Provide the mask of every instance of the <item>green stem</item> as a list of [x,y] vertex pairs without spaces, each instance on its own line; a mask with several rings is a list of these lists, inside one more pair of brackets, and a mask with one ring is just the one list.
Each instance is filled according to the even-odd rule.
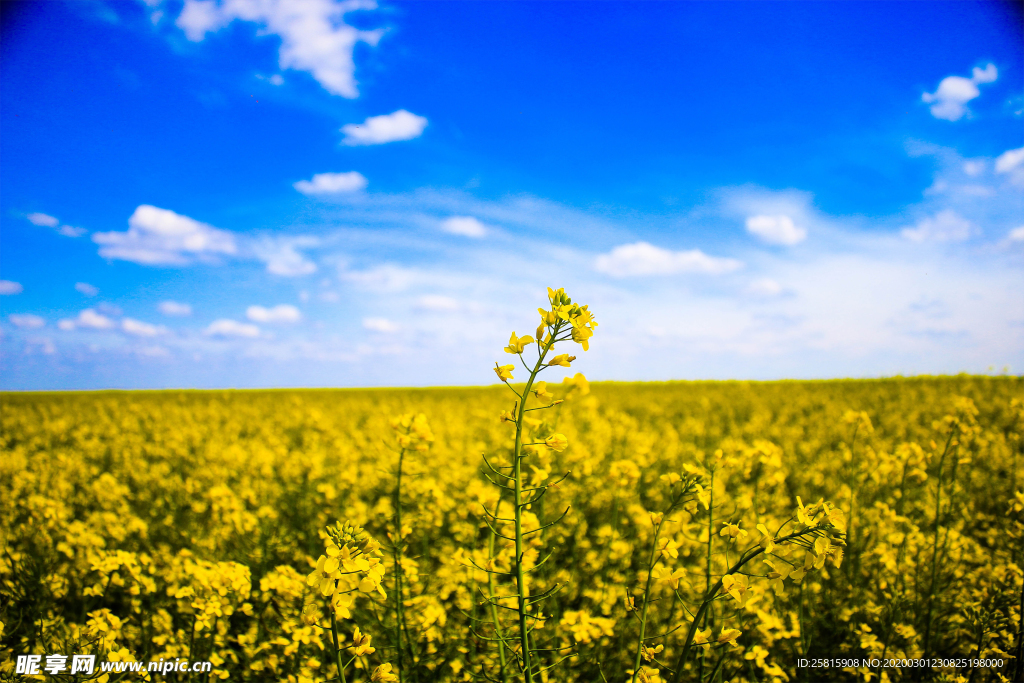
[[339,643],[339,631],[334,611],[328,602],[328,608],[331,618],[331,627],[335,654],[336,666],[337,666],[341,683],[347,683],[346,677],[344,672],[345,667],[342,663],[341,649]]
[[[495,581],[493,573],[488,573],[489,606],[496,636],[499,640],[500,679],[501,683],[506,683],[506,668],[507,664],[506,660],[505,645],[501,630],[497,607],[494,603],[495,595]],[[492,530],[489,540],[489,559],[493,561],[495,554],[495,547],[496,537]],[[500,501],[500,494],[494,512],[494,517],[497,518],[500,511],[501,499]]]
[[939,535],[941,498],[943,482],[943,472],[944,462],[955,432],[951,428],[940,460],[937,479],[938,479],[935,512],[935,526],[933,538],[933,552],[931,578],[927,611],[923,655],[928,657],[929,651],[932,621],[932,614],[934,598],[934,592],[937,575],[938,563],[938,541]]
[[658,540],[662,523],[658,523],[655,528],[655,532],[648,564],[648,574],[645,586],[643,599],[640,629],[635,656],[632,679],[630,683],[636,683],[640,671],[643,643],[644,643],[650,599],[650,589],[653,570],[657,563],[656,557]]
[[401,448],[399,454],[396,483],[394,495],[394,505],[396,512],[396,537],[393,544],[393,551],[395,574],[395,635],[397,647],[397,672],[400,683],[403,679],[404,672],[403,665],[403,645],[402,630],[403,618],[402,557],[402,516],[401,493],[402,472],[405,448]]
[[543,366],[543,360],[554,343],[563,324],[560,320],[551,330],[548,342],[542,348],[540,339],[537,343],[540,350],[537,362],[531,372],[524,389],[517,413],[513,468],[514,496],[515,552],[515,576],[517,584],[518,610],[520,633],[520,644],[524,675],[526,683],[533,683],[533,675],[527,618],[527,606],[528,593],[522,563],[525,551],[524,546],[522,524],[522,511],[525,506],[522,502],[522,478],[521,473],[522,457],[522,430],[526,404],[532,384]]
[[[744,554],[715,584],[705,596],[697,613],[694,617],[688,630],[681,653],[676,665],[673,683],[680,683],[686,658],[691,648],[698,625],[707,612],[709,607],[722,586],[724,577],[736,573],[746,564],[764,552],[764,547],[760,546],[756,550],[748,549]],[[775,545],[779,545],[817,530],[817,528],[810,528],[774,540]]]

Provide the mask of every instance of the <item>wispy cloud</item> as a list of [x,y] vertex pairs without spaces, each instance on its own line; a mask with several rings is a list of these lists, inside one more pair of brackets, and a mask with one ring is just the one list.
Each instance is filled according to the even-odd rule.
[[365,329],[377,332],[386,333],[392,333],[396,332],[400,329],[397,324],[385,318],[379,317],[369,317],[363,319],[362,324]]
[[294,323],[299,321],[302,317],[301,312],[294,306],[286,304],[281,304],[269,308],[257,305],[247,307],[246,315],[248,319],[254,322],[265,323]]
[[389,114],[369,117],[361,124],[346,124],[340,130],[346,134],[342,144],[352,146],[373,145],[413,139],[420,136],[428,123],[427,119],[402,109]]
[[126,317],[121,320],[121,329],[126,333],[130,335],[142,337],[152,337],[168,333],[170,331],[165,326],[159,325],[155,325]]
[[209,324],[204,331],[204,335],[216,337],[231,337],[254,338],[259,337],[260,333],[260,329],[255,325],[246,323],[242,323],[231,319],[218,319]]
[[45,326],[45,319],[37,315],[31,314],[13,314],[8,316],[9,320],[17,327],[27,329],[37,329]]
[[81,311],[77,317],[73,319],[64,319],[58,322],[58,327],[63,330],[68,331],[78,328],[82,328],[98,330],[105,330],[114,329],[116,325],[114,320],[98,312],[95,309],[89,308]]
[[441,229],[445,232],[452,234],[475,238],[483,238],[487,233],[487,228],[476,218],[469,216],[454,216],[441,221]]
[[188,304],[168,300],[161,302],[158,306],[159,312],[167,316],[188,316],[192,314],[192,307]]
[[0,280],[0,295],[13,295],[21,293],[23,290],[23,286],[17,282],[9,280]]
[[944,210],[933,216],[926,217],[921,220],[912,228],[905,228],[900,232],[905,238],[918,243],[927,241],[944,242],[958,242],[965,241],[978,232],[977,227],[970,222],[951,210]]
[[77,282],[75,285],[75,290],[86,296],[93,297],[99,294],[99,289],[91,284],[83,282]]
[[42,213],[37,212],[35,213],[30,213],[25,218],[35,225],[47,227],[56,227],[60,221],[55,217]]

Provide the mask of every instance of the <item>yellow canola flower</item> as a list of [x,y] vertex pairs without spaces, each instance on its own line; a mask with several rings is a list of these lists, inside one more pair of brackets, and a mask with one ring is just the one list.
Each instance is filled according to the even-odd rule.
[[710,648],[710,643],[709,641],[712,631],[710,627],[705,630],[697,630],[693,642],[694,644],[703,647],[706,653]]
[[585,395],[589,394],[590,390],[589,382],[582,373],[577,373],[572,377],[563,378],[562,383],[570,389],[575,389],[579,395]]
[[535,384],[532,391],[538,400],[547,403],[552,401],[554,397],[547,389],[547,382],[541,381]]
[[517,337],[516,333],[513,331],[510,338],[508,346],[504,349],[506,353],[515,354],[521,354],[526,346],[534,342],[534,338],[528,335],[524,335],[523,337]]
[[669,559],[669,558],[673,559],[678,558],[678,552],[679,544],[669,538],[660,538],[658,544],[658,551],[662,557]]
[[733,647],[738,647],[738,644],[734,641],[743,633],[738,629],[731,628],[733,629],[726,629],[722,631],[717,640],[718,644],[727,644]]
[[704,506],[705,510],[708,510],[710,505],[711,493],[711,489],[705,489],[699,484],[695,484],[695,489],[697,493],[698,502]]
[[570,363],[577,358],[568,354],[561,354],[554,357],[547,365],[550,366],[555,366],[570,367]]
[[767,575],[769,588],[774,590],[776,594],[781,596],[784,590],[784,580],[790,575],[792,568],[787,565],[783,564],[780,568],[776,568],[775,563],[769,560],[764,560],[764,563],[772,569]]
[[740,529],[738,523],[727,523],[721,528],[720,535],[723,537],[729,536],[733,541],[745,539],[748,534],[745,530]]
[[660,644],[655,647],[649,647],[645,645],[641,645],[641,653],[644,660],[649,662],[653,660],[655,656],[664,650],[664,645]]
[[376,683],[390,683],[399,680],[398,676],[392,673],[392,665],[389,663],[384,663],[375,668],[371,675],[371,682]]
[[501,381],[506,383],[509,379],[513,379],[512,372],[514,368],[514,364],[509,364],[502,366],[500,366],[496,363],[495,371]]
[[371,654],[375,652],[375,648],[370,645],[372,636],[362,633],[357,625],[353,632],[353,645],[351,647],[355,656],[362,656],[367,654]]
[[510,422],[515,423],[515,417],[509,410],[503,410],[499,416],[499,420],[502,422]]
[[545,439],[545,445],[552,450],[560,452],[565,450],[568,445],[568,441],[564,434],[556,433],[549,436]]
[[763,548],[766,554],[774,551],[775,545],[773,537],[763,523],[757,525],[757,530],[761,533],[761,537],[758,542]]
[[741,574],[737,575],[728,574],[722,577],[722,588],[737,601],[741,605],[746,604],[747,592],[749,587],[747,577]]

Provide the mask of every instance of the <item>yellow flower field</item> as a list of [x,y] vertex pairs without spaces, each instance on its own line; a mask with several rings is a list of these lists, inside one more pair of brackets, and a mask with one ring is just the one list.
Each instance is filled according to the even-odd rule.
[[[1024,382],[1018,377],[952,377],[849,381],[588,383],[565,353],[551,358],[545,382],[533,383],[527,410],[508,388],[524,394],[518,378],[507,387],[373,390],[188,391],[3,394],[0,442],[0,619],[3,623],[0,679],[12,680],[17,655],[92,652],[104,660],[211,660],[214,671],[191,680],[288,681],[616,681],[1012,680],[1020,651],[1024,504]],[[899,668],[862,662],[924,657],[951,659],[934,668]],[[507,352],[517,356],[534,338],[512,336]],[[840,658],[828,671],[798,663]],[[131,677],[186,681],[186,673]],[[495,364],[500,380],[523,370]],[[513,480],[517,442],[522,452],[521,474]],[[970,659],[999,660],[999,665],[979,666]]]
[[[324,632],[302,621],[307,576],[324,547],[321,530],[338,519],[351,520],[385,540],[392,520],[396,438],[390,417],[422,412],[435,436],[428,450],[406,455],[403,497],[407,540],[405,615],[416,658],[404,680],[453,681],[499,670],[494,645],[473,635],[473,618],[483,619],[487,576],[468,561],[508,568],[508,550],[498,543],[491,561],[481,505],[494,509],[497,491],[482,478],[481,454],[498,456],[509,448],[509,429],[497,419],[507,401],[504,387],[480,389],[210,392],[151,392],[3,395],[1,469],[3,666],[11,672],[15,653],[121,651],[141,660],[181,657],[212,660],[228,680],[320,680],[330,677]],[[571,443],[564,452],[540,452],[529,466],[531,482],[571,473],[532,513],[540,516],[572,506],[563,520],[537,536],[537,547],[555,550],[537,581],[565,585],[544,607],[550,617],[536,634],[545,646],[576,653],[544,677],[549,680],[626,680],[638,623],[625,604],[642,590],[652,531],[649,512],[664,500],[662,475],[716,466],[711,530],[713,575],[757,535],[757,523],[781,524],[802,501],[832,500],[847,513],[849,544],[839,568],[828,564],[797,582],[760,561],[715,609],[711,636],[731,627],[742,632],[731,645],[708,649],[708,669],[722,656],[724,680],[826,680],[795,665],[801,656],[919,656],[925,652],[962,657],[1008,657],[1016,644],[1021,586],[1022,384],[1018,378],[955,377],[829,382],[594,384],[589,394],[550,384],[556,396],[570,395],[553,424]],[[704,588],[709,513],[700,505],[681,512],[666,534],[673,554],[656,571],[650,631],[658,635],[690,622],[677,594],[692,602]],[[357,600],[341,634],[350,642],[356,625],[372,637],[376,652],[356,661],[365,670],[349,680],[368,680],[370,668],[396,659],[386,598],[371,594]],[[678,630],[654,643],[652,658],[673,665],[682,636]],[[938,498],[942,449],[950,434],[957,443],[942,463],[942,499]],[[384,588],[393,587],[390,558]]]

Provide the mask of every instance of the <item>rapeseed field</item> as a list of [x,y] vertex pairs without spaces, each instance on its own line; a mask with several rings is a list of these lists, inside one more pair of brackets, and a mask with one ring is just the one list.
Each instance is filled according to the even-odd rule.
[[601,339],[591,314],[560,291],[551,291],[534,336],[512,336],[503,355],[496,332],[497,387],[431,389],[117,392],[3,394],[0,421],[0,603],[2,680],[49,680],[15,673],[17,655],[86,652],[113,661],[210,661],[207,674],[62,674],[62,680],[432,681],[733,681],[1020,680],[1024,496],[1024,381],[1018,377],[955,376],[833,381],[588,383],[585,348]]

